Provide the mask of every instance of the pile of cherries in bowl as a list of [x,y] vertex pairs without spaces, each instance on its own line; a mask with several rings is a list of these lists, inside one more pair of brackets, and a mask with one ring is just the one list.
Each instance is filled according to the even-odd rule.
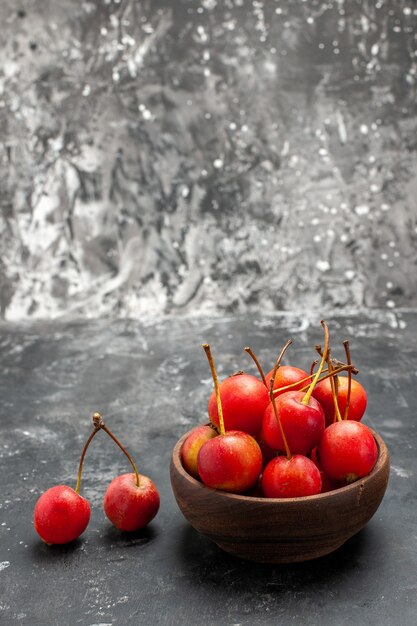
[[348,341],[344,341],[345,361],[333,359],[329,343],[329,332],[326,324],[323,320],[324,345],[315,347],[320,358],[313,362],[309,373],[290,365],[281,365],[281,360],[291,341],[284,346],[272,370],[266,376],[251,348],[245,348],[256,364],[260,374],[259,378],[243,372],[238,372],[219,383],[209,344],[203,346],[211,368],[215,388],[208,402],[209,423],[193,429],[183,443],[181,451],[181,462],[187,473],[208,487],[232,493],[269,498],[291,498],[309,496],[337,489],[368,475],[374,467],[378,458],[378,447],[372,430],[360,421],[365,412],[367,401],[366,389],[352,377],[359,372],[352,363]]

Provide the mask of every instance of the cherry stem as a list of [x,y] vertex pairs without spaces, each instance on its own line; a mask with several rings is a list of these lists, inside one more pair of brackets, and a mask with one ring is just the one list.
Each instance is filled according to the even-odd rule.
[[[332,358],[332,362],[334,367],[339,367],[348,364],[334,358]],[[350,361],[349,365],[351,369],[352,374],[356,375],[359,373],[359,369],[357,369]],[[321,347],[318,343],[315,347],[316,351],[318,352],[320,356],[322,356]]]
[[279,415],[276,406],[274,394],[274,387],[276,375],[285,352],[288,348],[292,341],[288,340],[281,351],[280,355],[278,357],[274,367],[270,382],[270,386],[269,391],[270,399],[272,403],[275,416],[277,420],[281,435],[284,445],[287,458],[289,461],[292,457],[292,456]]
[[[351,365],[351,370],[352,374],[356,375],[359,373],[359,369],[358,369],[351,363],[348,364]],[[345,364],[344,363],[336,359],[333,359],[333,365],[338,367],[339,366],[343,364]]]
[[79,494],[81,483],[83,464],[86,453],[89,446],[92,440],[101,428],[101,426],[94,425],[94,430],[92,431],[85,444],[80,458],[76,484],[75,491],[78,495]]
[[311,396],[315,386],[320,376],[327,358],[328,351],[329,345],[329,333],[327,325],[325,321],[321,319],[321,324],[323,328],[325,337],[324,338],[324,349],[320,364],[315,376],[310,385],[302,401],[301,400],[302,404],[308,405]]
[[[274,394],[278,395],[284,391],[292,389],[297,386],[306,381],[310,381],[314,375],[312,372],[311,374],[304,378],[298,381],[292,383],[288,385],[274,389]],[[348,371],[349,368],[353,374],[355,369],[352,364],[348,365],[339,361],[339,367],[330,374],[328,373],[317,381],[320,382],[333,375],[342,371]],[[311,383],[309,383],[299,390],[301,391],[306,391]],[[328,369],[323,369],[321,374],[328,372]],[[333,358],[333,365],[335,361]]]
[[[323,370],[329,372],[325,375],[323,376],[318,380],[318,384],[319,383],[328,378],[333,377],[339,373],[343,371],[352,371],[353,369],[353,365],[349,365],[351,366],[345,364],[330,372],[327,371],[329,370]],[[299,390],[301,391],[305,391],[309,388],[309,384],[304,387]],[[293,387],[296,384],[298,384],[303,381],[299,381],[298,383],[294,383],[288,386],[289,387]],[[283,387],[280,389],[274,391],[280,391],[285,390],[288,388],[286,387]],[[306,379],[303,380],[307,380],[307,377]]]
[[314,373],[315,366],[317,365],[318,361],[318,359],[315,359],[312,363],[311,367],[310,368],[310,377],[312,377]]
[[[348,419],[349,406],[350,402],[351,392],[352,373],[350,369],[348,372],[348,384],[346,400],[346,404],[343,419]],[[346,359],[349,366],[351,363],[351,357],[349,344],[349,340],[344,340],[343,343],[345,349]]]
[[219,385],[218,378],[213,358],[209,344],[203,344],[203,348],[206,354],[210,367],[214,384],[218,412],[220,432],[220,435],[225,435],[225,430],[223,413],[221,401]]
[[100,425],[99,427],[107,433],[107,434],[116,444],[123,452],[130,462],[134,471],[136,479],[136,486],[139,487],[140,485],[140,479],[138,471],[136,466],[131,456],[123,445],[119,441],[116,437],[104,423],[100,414],[96,412],[93,416],[93,420],[96,420]]
[[289,339],[284,346],[281,351],[275,363],[271,378],[269,392],[273,391],[274,384],[277,371],[279,369],[281,361],[285,353],[288,348],[292,343],[292,339]]
[[[338,389],[337,376],[335,379],[334,375],[330,377],[331,391],[335,410],[335,414],[337,421],[341,421],[341,416],[339,407],[338,402]],[[334,374],[333,366],[331,358],[330,350],[329,350],[327,359],[329,370]]]
[[[293,382],[288,385],[281,387],[279,387],[273,390],[274,395],[278,395],[284,391],[290,389],[290,390],[304,382],[308,380],[311,382],[312,375],[310,375],[298,381]],[[309,385],[308,383],[307,388]]]
[[263,383],[268,388],[265,376],[262,368],[256,356],[250,347],[245,347],[243,351],[247,352],[254,362],[257,367],[258,370],[262,379]]

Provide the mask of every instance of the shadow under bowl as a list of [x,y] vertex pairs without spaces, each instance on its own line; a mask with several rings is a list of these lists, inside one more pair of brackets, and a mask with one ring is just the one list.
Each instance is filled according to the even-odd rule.
[[364,527],[377,510],[385,493],[389,477],[390,461],[387,446],[377,433],[373,432],[379,452],[377,461],[371,473],[351,484],[329,492],[312,496],[283,499],[254,497],[229,493],[207,487],[187,473],[182,464],[181,451],[188,432],[178,441],[173,450],[170,468],[171,485],[178,505],[184,516],[195,529],[213,541],[225,551],[238,557],[258,562],[273,563],[290,563],[313,559],[333,552]]

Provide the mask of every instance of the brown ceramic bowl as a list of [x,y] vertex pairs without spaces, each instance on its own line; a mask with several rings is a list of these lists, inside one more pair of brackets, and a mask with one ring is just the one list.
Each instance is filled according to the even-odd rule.
[[170,471],[172,488],[179,507],[185,517],[195,529],[213,541],[222,549],[238,557],[260,562],[273,563],[287,563],[307,560],[322,556],[334,551],[365,526],[380,505],[388,483],[390,462],[388,450],[382,438],[374,432],[379,451],[378,461],[369,475],[349,485],[327,493],[304,497],[287,499],[251,497],[208,488],[188,474],[183,467],[181,460],[181,450],[188,433],[179,440],[173,450]]

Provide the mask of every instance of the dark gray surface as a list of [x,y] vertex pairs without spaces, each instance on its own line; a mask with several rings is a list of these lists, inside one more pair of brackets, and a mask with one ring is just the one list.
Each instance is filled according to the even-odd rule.
[[72,312],[78,315],[136,317],[146,313],[221,313],[271,312],[324,306],[417,307],[417,273],[408,271],[417,261],[417,151],[416,50],[417,7],[413,0],[200,0],[2,0],[0,7],[0,314],[10,320],[53,317]]
[[[154,624],[267,625],[271,624],[376,625],[414,625],[417,612],[416,585],[416,507],[415,478],[417,459],[415,403],[417,343],[417,312],[375,312],[364,315],[327,316],[335,348],[346,336],[351,339],[352,354],[370,398],[365,422],[378,430],[389,446],[392,457],[392,475],[386,496],[368,527],[334,554],[311,563],[288,566],[263,566],[232,558],[192,530],[179,512],[171,492],[168,470],[171,448],[183,432],[206,419],[206,403],[212,387],[208,365],[199,343],[210,341],[222,376],[242,367],[253,370],[242,348],[249,343],[268,367],[287,337],[295,338],[287,361],[307,368],[313,355],[312,346],[322,338],[319,320],[290,315],[272,318],[166,319],[151,323],[124,320],[111,323],[105,321],[3,325],[0,329],[0,405],[0,624],[36,626]],[[79,541],[65,547],[46,547],[37,537],[32,526],[32,511],[38,495],[47,488],[63,482],[74,486],[80,449],[90,429],[90,418],[94,410],[100,410],[109,426],[126,442],[141,471],[154,479],[161,493],[161,510],[147,530],[131,535],[118,533],[105,519],[101,502],[107,482],[128,468],[115,445],[101,432],[87,455],[82,492],[92,502],[92,523]]]

